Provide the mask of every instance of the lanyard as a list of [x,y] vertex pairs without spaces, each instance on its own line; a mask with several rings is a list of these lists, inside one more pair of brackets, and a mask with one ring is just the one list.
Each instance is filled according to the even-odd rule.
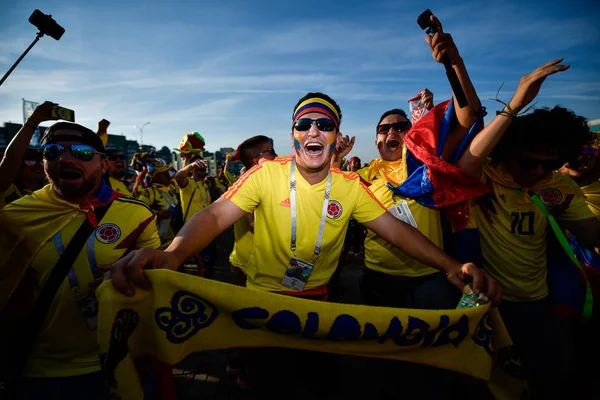
[[[98,278],[101,274],[97,266],[97,262],[96,262],[94,245],[95,241],[95,229],[87,240],[87,251],[88,261],[94,278]],[[73,267],[71,267],[68,273],[68,278],[71,289],[78,295],[80,287],[78,280]],[[65,249],[60,231],[53,236],[53,243],[57,252],[61,257],[65,250]]]
[[[290,179],[290,197],[291,219],[291,243],[290,248],[293,252],[294,258],[296,258],[297,228],[296,195],[296,185],[295,174],[296,160],[294,156],[291,164]],[[320,255],[326,219],[327,215],[327,211],[330,195],[332,176],[331,171],[329,171],[327,181],[324,198],[318,234],[314,252],[313,255],[313,264],[316,262]]]
[[[589,281],[584,269],[571,248],[565,235],[556,220],[535,192],[530,192],[529,194],[532,201],[543,213],[547,219],[561,246],[568,256],[573,264],[579,269],[586,282],[586,290],[582,313],[583,320],[586,322],[591,318],[594,300],[593,295]],[[523,191],[517,190],[521,193]]]
[[[206,184],[207,183],[204,183],[204,187],[206,196],[207,201],[208,199],[208,204],[205,204],[205,203],[201,195],[200,196],[201,203],[203,208],[209,207],[207,206],[210,205],[210,193]],[[192,179],[194,182],[199,192],[200,192],[200,189],[198,184],[196,180],[194,179]]]

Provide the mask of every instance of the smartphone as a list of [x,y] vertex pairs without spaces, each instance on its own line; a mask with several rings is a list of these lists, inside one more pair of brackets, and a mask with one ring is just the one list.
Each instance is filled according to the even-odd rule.
[[53,118],[67,121],[71,122],[75,122],[75,113],[73,110],[58,106],[55,106],[52,110],[52,116]]

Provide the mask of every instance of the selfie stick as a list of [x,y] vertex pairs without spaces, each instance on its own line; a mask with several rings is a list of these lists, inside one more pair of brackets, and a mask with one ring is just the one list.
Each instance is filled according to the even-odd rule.
[[[454,69],[453,68],[447,55],[444,55],[442,59],[446,72],[447,77],[449,81],[455,97],[460,108],[467,107],[468,103],[462,87]],[[425,30],[428,35],[432,37],[438,31],[438,27],[432,23],[430,19],[432,12],[428,9],[418,17],[417,22],[422,29]]]
[[35,39],[34,40],[30,45],[7,72],[2,78],[0,81],[0,85],[1,85],[18,65],[32,48],[39,40],[39,39],[45,35],[41,32],[38,32]]

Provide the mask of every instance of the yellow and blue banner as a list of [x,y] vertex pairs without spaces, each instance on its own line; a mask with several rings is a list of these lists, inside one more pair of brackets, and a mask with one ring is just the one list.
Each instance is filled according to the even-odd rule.
[[96,291],[100,306],[98,335],[104,370],[112,393],[123,400],[144,398],[134,364],[138,356],[149,355],[164,363],[176,364],[193,352],[242,347],[281,347],[359,356],[404,360],[456,371],[485,380],[490,378],[495,350],[509,346],[510,340],[496,310],[486,305],[469,309],[451,310],[430,310],[400,309],[320,302],[254,290],[165,270],[154,270],[145,272],[152,283],[152,291],[138,289],[134,297],[127,297],[115,291],[110,281],[102,284]]

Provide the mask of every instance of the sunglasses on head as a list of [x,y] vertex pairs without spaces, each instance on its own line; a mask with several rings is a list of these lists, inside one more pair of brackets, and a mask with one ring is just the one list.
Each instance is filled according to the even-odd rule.
[[256,158],[262,156],[263,154],[270,153],[275,156],[278,156],[273,148],[270,148],[266,150],[255,155],[254,158]]
[[521,158],[516,160],[518,165],[522,170],[527,171],[532,170],[538,167],[538,166],[542,166],[544,171],[554,171],[558,169],[564,165],[564,162],[560,160],[542,160],[530,158]]
[[294,124],[294,129],[301,131],[306,131],[310,129],[313,123],[316,123],[317,128],[321,131],[329,132],[334,131],[336,127],[334,122],[330,119],[326,118],[313,119],[307,118],[299,118]]
[[68,148],[73,156],[80,160],[85,161],[89,161],[93,159],[95,154],[98,154],[102,156],[106,154],[98,152],[92,147],[88,145],[84,144],[75,144],[67,146],[56,144],[47,144],[42,147],[42,155],[44,159],[48,161],[52,161],[58,158],[64,153],[66,148]]
[[387,134],[391,128],[396,132],[402,132],[407,130],[411,128],[411,122],[407,120],[403,120],[405,121],[401,121],[389,124],[380,124],[377,128],[377,134]]

